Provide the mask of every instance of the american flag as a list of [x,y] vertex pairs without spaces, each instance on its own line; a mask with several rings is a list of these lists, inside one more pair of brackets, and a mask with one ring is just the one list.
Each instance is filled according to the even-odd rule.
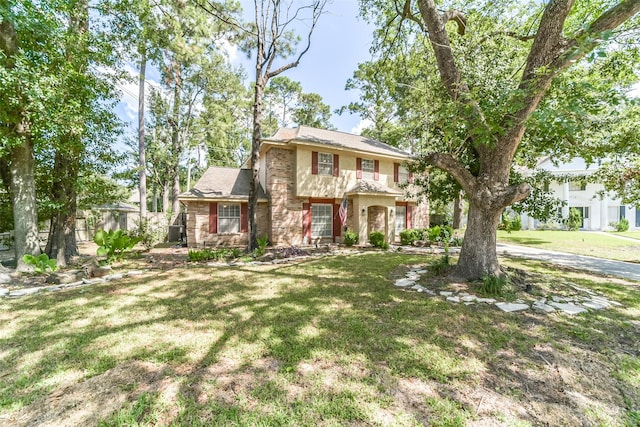
[[346,224],[347,218],[347,213],[348,201],[346,196],[340,206],[338,213],[341,221],[341,224],[344,226]]

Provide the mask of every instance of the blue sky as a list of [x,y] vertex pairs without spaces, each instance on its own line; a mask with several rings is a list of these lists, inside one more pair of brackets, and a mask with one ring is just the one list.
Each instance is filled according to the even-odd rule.
[[[359,95],[357,91],[345,91],[345,85],[359,64],[372,58],[369,52],[374,28],[358,17],[358,2],[354,0],[333,0],[328,3],[323,14],[319,20],[312,38],[311,48],[302,59],[297,68],[290,69],[282,75],[301,83],[304,92],[311,92],[320,94],[333,111],[358,99]],[[137,127],[137,80],[122,86],[123,93],[122,99],[117,108],[117,113],[129,123],[128,133],[135,134]],[[331,122],[340,131],[359,133],[362,127],[359,116],[344,113],[343,115],[332,114]],[[247,76],[247,85],[251,84],[255,76],[253,59],[248,59],[245,53],[230,50],[229,54],[233,64],[244,68]],[[253,19],[253,0],[241,0],[246,19]],[[147,80],[150,85],[159,78],[158,73],[148,67],[147,72]],[[127,69],[133,78],[137,76],[138,68],[129,63]],[[304,22],[298,34],[306,36]]]

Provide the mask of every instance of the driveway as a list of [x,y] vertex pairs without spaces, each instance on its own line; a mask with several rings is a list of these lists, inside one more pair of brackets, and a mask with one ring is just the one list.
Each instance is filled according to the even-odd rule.
[[497,243],[497,249],[498,255],[506,254],[518,257],[541,260],[560,265],[594,272],[633,280],[640,281],[640,264],[610,260],[592,257],[539,249],[509,244]]

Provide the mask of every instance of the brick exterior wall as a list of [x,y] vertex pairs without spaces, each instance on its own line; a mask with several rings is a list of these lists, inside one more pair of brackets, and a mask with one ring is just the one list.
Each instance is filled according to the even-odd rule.
[[269,235],[271,243],[275,246],[298,246],[303,244],[302,227],[302,206],[303,200],[295,197],[296,164],[294,151],[280,148],[271,148],[266,154],[266,185],[265,192],[270,195],[269,220],[271,227]]
[[[376,231],[381,231],[384,235],[386,228],[386,208],[381,206],[371,206],[368,210],[368,229],[369,233]],[[368,241],[368,235],[364,238]]]
[[422,200],[417,205],[413,205],[412,210],[412,228],[429,228],[430,216],[429,205],[428,201]]
[[[209,233],[209,201],[190,201],[185,203],[187,206],[187,241],[189,247],[201,247],[228,246],[232,247],[241,246],[246,246],[248,242],[248,233],[220,234],[213,234]],[[258,236],[268,234],[268,207],[267,203],[259,203],[257,212],[258,232]]]

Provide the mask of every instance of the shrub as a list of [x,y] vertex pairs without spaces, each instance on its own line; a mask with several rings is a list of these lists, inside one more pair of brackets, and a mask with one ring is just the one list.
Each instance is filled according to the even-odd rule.
[[509,213],[503,213],[501,220],[497,229],[506,231],[509,233],[512,231],[520,231],[522,228],[522,221],[521,216],[517,214],[513,216]]
[[582,223],[582,216],[581,212],[577,209],[571,208],[569,212],[569,217],[565,220],[565,224],[568,230],[572,231],[576,231],[581,227]]
[[35,273],[45,273],[48,269],[55,272],[57,269],[57,264],[56,259],[49,259],[47,254],[43,253],[42,255],[36,256],[30,254],[26,254],[22,257],[25,264],[34,266]]
[[514,231],[518,231],[522,230],[522,219],[520,215],[515,215],[512,219],[511,226],[511,230]]
[[225,249],[223,248],[214,250],[209,248],[204,248],[200,250],[189,250],[188,255],[188,260],[192,262],[205,261],[214,260],[219,261],[231,259],[235,259],[239,257],[243,254],[242,250],[238,248]]
[[482,283],[480,287],[480,292],[485,295],[492,296],[501,296],[504,294],[506,286],[508,285],[509,281],[507,276],[484,276],[482,279]]
[[344,244],[348,247],[350,247],[354,245],[358,242],[358,234],[354,231],[347,229],[344,234]]
[[450,245],[456,247],[461,247],[465,238],[461,237],[455,236],[457,237],[453,237],[450,242]]
[[94,242],[99,245],[97,252],[97,256],[107,256],[107,262],[116,261],[122,259],[124,253],[131,250],[137,243],[141,241],[141,238],[130,236],[121,230],[111,230],[107,232],[102,229],[97,231],[94,237]]
[[410,245],[414,242],[421,239],[422,234],[423,234],[421,230],[417,229],[406,229],[400,232],[400,240],[402,245]]
[[431,264],[431,271],[436,275],[440,275],[447,271],[449,269],[450,265],[450,257],[447,251],[442,257],[438,258],[435,262]]
[[429,242],[431,243],[435,243],[439,241],[441,232],[441,227],[436,225],[427,230],[428,238]]
[[383,233],[379,231],[374,231],[369,234],[369,242],[375,247],[381,248],[384,249],[388,249],[389,245],[385,242],[385,237]]
[[162,229],[162,228],[148,219],[141,219],[137,224],[137,229],[131,234],[135,237],[140,239],[140,243],[148,250],[154,247],[158,243],[165,239],[165,234]]
[[258,247],[254,249],[254,254],[256,257],[260,257],[264,255],[266,250],[266,247],[269,243],[269,239],[267,235],[263,235],[263,236],[257,238],[256,242],[257,242]]
[[624,218],[621,218],[619,222],[617,223],[615,227],[617,232],[624,232],[629,230],[629,223],[628,219]]

